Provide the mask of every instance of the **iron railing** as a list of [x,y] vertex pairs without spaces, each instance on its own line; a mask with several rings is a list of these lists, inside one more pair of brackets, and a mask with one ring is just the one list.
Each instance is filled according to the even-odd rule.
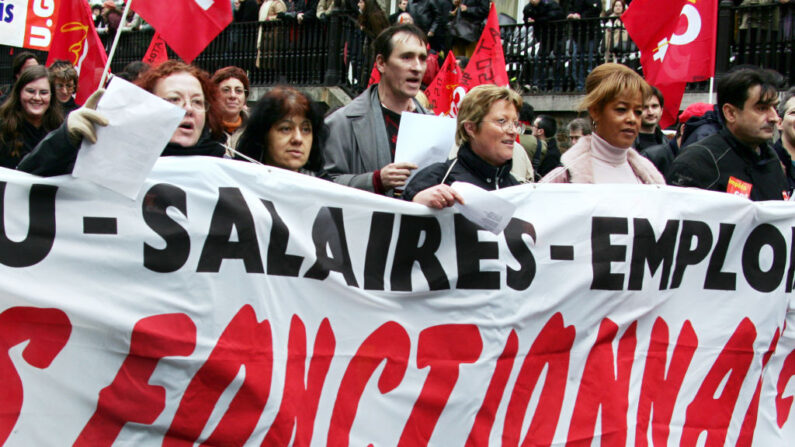
[[[303,86],[340,86],[352,95],[362,92],[367,85],[373,61],[370,39],[360,30],[354,18],[343,14],[335,14],[322,21],[318,20],[302,24],[292,21],[232,23],[193,62],[211,73],[222,66],[236,65],[248,71],[252,86],[272,85],[277,83]],[[542,27],[529,24],[503,25],[501,31],[508,73],[515,87],[531,94],[566,93],[582,93],[585,77],[590,69],[605,61],[617,61],[641,71],[638,51],[616,18],[553,21]],[[795,84],[795,62],[792,55],[795,6],[792,2],[737,7],[729,0],[723,0],[719,9],[716,60],[716,71],[719,76],[738,64],[752,64],[777,70],[789,85]],[[111,68],[115,72],[121,71],[128,62],[141,60],[153,36],[152,29],[122,33]],[[0,79],[10,80],[10,62],[12,57],[7,49],[0,51]],[[705,91],[708,85],[704,83],[688,85],[688,91]],[[101,37],[108,46],[112,37],[106,35]]]

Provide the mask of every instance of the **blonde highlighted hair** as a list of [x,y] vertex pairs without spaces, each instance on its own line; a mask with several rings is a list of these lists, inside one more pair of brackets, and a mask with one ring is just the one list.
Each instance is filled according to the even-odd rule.
[[522,98],[519,94],[507,87],[501,87],[489,84],[484,84],[475,87],[465,95],[460,105],[457,117],[456,136],[456,144],[461,145],[465,142],[469,142],[470,138],[465,129],[465,123],[474,123],[478,128],[494,103],[500,100],[504,100],[514,105],[518,114],[521,109],[522,103]]
[[585,84],[586,95],[578,107],[581,112],[593,108],[599,110],[620,95],[629,92],[640,92],[644,103],[652,94],[651,87],[640,75],[625,65],[614,63],[605,63],[597,67],[587,76]]

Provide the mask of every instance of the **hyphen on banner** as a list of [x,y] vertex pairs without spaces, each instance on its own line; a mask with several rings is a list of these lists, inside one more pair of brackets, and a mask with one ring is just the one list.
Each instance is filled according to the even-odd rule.
[[9,0],[4,2],[0,1],[0,45],[6,45],[16,47],[21,47],[44,51],[48,51],[53,39],[53,33],[61,1],[23,0]]
[[86,179],[132,199],[136,197],[141,186],[184,116],[185,110],[170,103],[120,78],[114,77],[98,105],[97,110],[110,120],[109,126],[97,128],[97,142],[93,144],[84,139],[76,161],[73,173],[75,177]]

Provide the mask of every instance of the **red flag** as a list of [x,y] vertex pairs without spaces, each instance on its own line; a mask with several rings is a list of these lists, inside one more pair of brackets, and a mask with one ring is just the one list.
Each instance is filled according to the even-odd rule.
[[147,63],[153,68],[168,60],[167,45],[165,41],[159,33],[155,32],[152,40],[143,58],[143,62]]
[[89,3],[83,0],[63,0],[60,4],[60,10],[54,30],[52,42],[46,63],[47,67],[57,59],[68,60],[74,65],[79,75],[78,80],[78,87],[75,99],[76,103],[82,105],[87,98],[98,88],[102,73],[107,61],[107,55],[94,26]]
[[665,100],[665,104],[663,108],[663,113],[659,124],[661,128],[666,128],[676,123],[682,98],[684,94],[686,83],[682,82],[683,83],[674,83],[656,86],[662,94]]
[[501,86],[508,86],[509,82],[501,40],[499,26],[495,4],[492,3],[486,24],[474,52],[467,65],[462,76],[461,86],[467,91],[480,84],[495,84]]
[[371,72],[368,84],[368,87],[374,84],[376,84],[380,82],[381,74],[377,69],[377,65],[378,64],[374,63]]
[[163,2],[159,0],[134,0],[129,6],[155,29],[175,52],[188,63],[192,62],[206,47],[232,20],[231,2],[227,0],[172,0],[168,2]]
[[429,101],[431,107],[436,115],[449,115],[453,98],[453,93],[456,88],[461,82],[462,74],[460,67],[452,51],[449,51],[441,68],[428,87],[424,92]]
[[674,123],[669,121],[671,116],[675,117],[678,112],[685,83],[702,81],[714,76],[716,46],[717,0],[671,0],[662,8],[658,0],[634,0],[621,18],[631,38],[641,51],[641,62],[647,82],[670,92],[672,97],[665,96],[665,113],[661,126]]

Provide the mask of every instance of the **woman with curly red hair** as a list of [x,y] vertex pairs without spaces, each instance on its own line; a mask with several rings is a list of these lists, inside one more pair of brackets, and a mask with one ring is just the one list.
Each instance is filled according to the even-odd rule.
[[[177,61],[168,61],[144,73],[136,84],[148,91],[185,110],[185,115],[160,156],[175,156],[194,155],[224,157],[225,149],[222,143],[224,139],[215,84],[211,82],[208,74],[199,68]],[[102,93],[98,90],[87,102],[85,106],[71,113],[66,123],[47,136],[34,151],[22,160],[17,169],[43,176],[50,176],[68,173],[72,171],[82,139],[96,140],[96,125],[107,125],[107,119],[93,109]]]

